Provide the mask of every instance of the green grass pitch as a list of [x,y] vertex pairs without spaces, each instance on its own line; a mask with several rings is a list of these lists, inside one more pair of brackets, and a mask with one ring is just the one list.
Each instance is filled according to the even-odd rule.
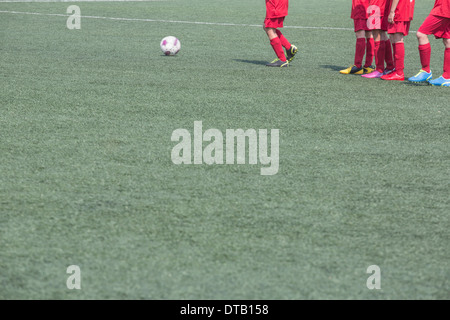
[[[355,39],[348,0],[291,1],[283,33],[300,51],[288,69],[265,68],[264,64],[275,58],[262,27],[265,9],[263,0],[178,0],[135,2],[0,2],[0,299],[269,299],[280,300],[315,299],[449,299],[450,129],[450,93],[448,89],[340,75],[338,70],[353,63]],[[171,162],[172,132],[180,127],[193,131],[194,121],[202,121],[204,129],[280,129],[279,172],[271,176],[260,176],[261,165],[176,165]],[[414,76],[421,67],[414,31],[406,39],[405,76]],[[170,34],[178,37],[183,45],[178,56],[165,57],[158,46],[161,39]],[[436,77],[442,74],[444,45],[430,36],[432,48],[432,69]],[[434,5],[432,0],[417,1],[412,30],[417,30]],[[81,9],[81,30],[69,30],[66,26],[68,5],[75,4]],[[79,265],[81,272],[81,290],[69,290],[66,285],[69,265]],[[367,268],[374,264],[381,268],[381,289],[369,290]]]

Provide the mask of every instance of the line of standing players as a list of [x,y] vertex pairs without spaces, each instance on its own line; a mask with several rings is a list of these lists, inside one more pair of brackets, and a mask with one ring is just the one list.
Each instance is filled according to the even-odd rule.
[[[378,78],[389,81],[405,81],[404,69],[405,53],[404,38],[409,34],[410,26],[414,13],[415,0],[352,0],[352,8],[351,17],[354,21],[354,29],[356,36],[356,43],[354,64],[348,68],[340,71],[343,74],[353,74],[360,75],[365,78]],[[409,78],[409,82],[422,83],[427,83],[434,86],[450,87],[450,0],[435,0],[435,4],[429,15],[421,25],[416,35],[419,43],[419,54],[422,67],[418,74]],[[287,67],[294,58],[298,51],[297,47],[289,42],[279,29],[283,27],[284,20],[288,13],[289,0],[266,0],[266,17],[264,23],[264,29],[277,58],[266,65],[270,67]],[[431,48],[428,35],[434,35],[436,39],[442,39],[445,47],[443,74],[434,80],[430,65],[431,59]],[[375,57],[375,66],[371,65]]]

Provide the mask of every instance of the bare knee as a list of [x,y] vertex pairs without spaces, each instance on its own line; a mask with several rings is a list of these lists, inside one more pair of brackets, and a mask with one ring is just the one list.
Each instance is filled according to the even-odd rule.
[[427,38],[429,37],[425,34],[418,31],[417,31],[416,35],[419,40],[429,39]]
[[273,38],[277,37],[276,29],[272,28],[267,28],[265,27],[264,29],[269,38],[269,39],[273,39]]
[[444,43],[446,49],[449,49],[450,47],[450,39],[443,39],[443,43]]
[[359,30],[355,32],[356,38],[365,38],[365,31],[363,30]]
[[418,31],[416,34],[419,44],[420,45],[424,45],[428,43],[429,43],[428,36],[425,34]]
[[395,33],[390,35],[390,39],[392,43],[400,43],[404,42],[404,37],[402,33]]

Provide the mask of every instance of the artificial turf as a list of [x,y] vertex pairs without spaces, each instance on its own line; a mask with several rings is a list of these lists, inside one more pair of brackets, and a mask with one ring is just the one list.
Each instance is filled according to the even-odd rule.
[[[275,58],[261,25],[266,11],[262,0],[183,0],[138,2],[6,3],[0,2],[0,299],[449,299],[449,241],[450,89],[342,75],[337,72],[353,63],[355,39],[348,0],[292,1],[283,32],[300,49],[289,69],[265,68],[264,64]],[[194,121],[202,121],[203,129],[280,129],[279,172],[272,176],[260,176],[261,165],[176,165],[171,162],[172,132],[181,127],[193,132]],[[413,76],[420,68],[417,41],[413,31],[406,39],[406,76]],[[169,34],[179,38],[183,47],[175,57],[165,57],[158,46],[161,39]],[[432,40],[432,69],[437,77],[442,73],[444,47],[442,41]],[[434,1],[417,1],[411,29],[416,31],[431,9]],[[80,265],[82,278],[80,291],[66,288],[68,265]],[[81,30],[68,30],[66,8],[73,3],[81,8]],[[381,268],[381,290],[368,290],[366,269],[373,264]]]

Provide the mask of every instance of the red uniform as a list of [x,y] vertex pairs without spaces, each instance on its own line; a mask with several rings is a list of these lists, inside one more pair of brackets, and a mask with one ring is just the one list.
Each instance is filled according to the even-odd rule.
[[[387,0],[369,0],[369,7],[372,6],[378,6],[380,11],[379,14],[382,18],[383,17],[385,13],[386,5]],[[373,13],[373,10],[372,11]]]
[[367,19],[368,15],[367,14],[367,9],[369,5],[369,0],[352,0],[352,5],[351,18],[355,20],[363,19],[363,20]]
[[[415,1],[416,0],[400,0],[395,11],[395,15],[394,20],[395,22],[406,21],[408,22],[413,20]],[[390,12],[392,7],[392,1],[394,0],[388,0],[388,10],[386,14],[388,16]]]
[[436,0],[435,3],[434,7],[431,12],[431,15],[448,18],[450,18],[450,0]]
[[284,17],[288,15],[288,12],[289,0],[265,0],[266,4],[266,18],[279,18]]
[[368,15],[368,25],[369,29],[374,30],[380,29],[386,31],[387,31],[387,18],[388,12],[385,12],[389,9],[386,8],[388,4],[388,0],[369,0]]
[[[430,14],[419,28],[418,32],[429,35],[432,34],[437,38],[450,39],[450,0],[436,0],[433,8]],[[431,56],[431,47],[430,43],[419,45],[420,59],[421,59],[422,69],[427,72],[431,72],[430,66]],[[446,48],[444,55],[444,72],[442,76],[445,79],[450,79],[450,48]]]
[[[400,0],[395,10],[394,23],[388,25],[388,33],[391,34],[397,33],[401,33],[405,36],[409,35],[410,23],[413,19],[414,12],[415,0]],[[388,16],[392,8],[392,0],[388,0],[388,10],[385,15]]]
[[419,28],[419,32],[430,35],[433,34],[437,38],[441,38],[450,39],[450,0],[436,0],[433,8],[430,14]]
[[414,16],[415,0],[411,0],[410,9],[410,21],[412,21],[414,17]]
[[369,29],[367,25],[367,18],[368,16],[367,11],[369,0],[352,0],[352,6],[351,17],[354,21],[354,31],[356,32],[360,30],[368,31]]
[[266,0],[266,17],[263,25],[267,28],[283,28],[284,20],[288,14],[288,10],[289,0]]
[[[366,53],[366,60],[364,66],[366,68],[371,66],[373,59],[374,51],[373,53],[374,42],[373,38],[367,38],[367,43],[365,38],[357,38],[356,40],[354,65],[358,68],[363,67],[363,58]],[[369,4],[369,0],[352,0],[352,4],[351,17],[354,21],[354,29],[355,33],[362,30],[365,31],[369,31],[367,20],[368,15],[367,10]]]
[[271,39],[270,43],[279,60],[285,63],[286,57],[283,48],[287,50],[291,49],[291,44],[284,36],[278,28],[282,28],[285,18],[288,14],[289,0],[265,0],[266,6],[266,16],[264,22],[264,28],[270,28],[275,29],[277,36]]

